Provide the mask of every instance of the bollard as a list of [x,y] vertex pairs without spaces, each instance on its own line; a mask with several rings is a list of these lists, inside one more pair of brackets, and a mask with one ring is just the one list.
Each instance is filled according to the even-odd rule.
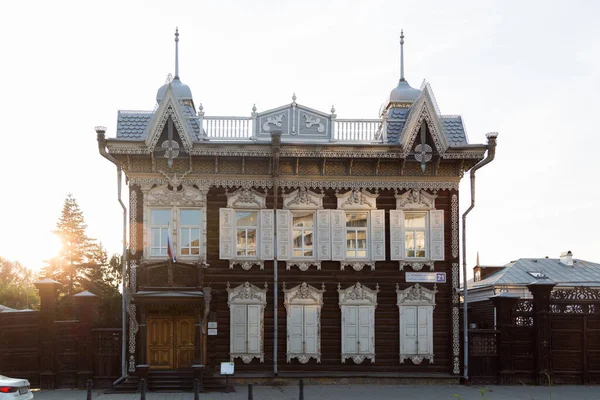
[[194,391],[194,400],[199,400],[199,382],[198,378],[195,378],[193,383]]
[[299,384],[299,400],[304,400],[304,384],[303,379],[300,379]]
[[140,387],[141,393],[140,400],[146,400],[146,380],[143,378],[142,378],[140,383]]
[[252,384],[248,384],[248,400],[253,400],[253,386]]
[[86,400],[92,400],[92,393],[93,383],[91,379],[88,379],[87,382],[87,395]]

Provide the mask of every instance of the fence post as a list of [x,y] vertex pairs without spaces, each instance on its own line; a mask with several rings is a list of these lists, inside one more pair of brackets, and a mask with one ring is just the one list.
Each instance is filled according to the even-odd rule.
[[248,384],[248,400],[253,400],[253,386],[252,384]]
[[303,379],[300,379],[299,384],[299,400],[304,400],[304,384]]
[[86,400],[92,400],[92,393],[93,383],[92,379],[88,379],[87,382],[87,395]]
[[504,292],[490,298],[496,309],[496,325],[495,329],[501,331],[497,336],[497,341],[499,384],[506,385],[514,384],[514,373],[513,358],[512,341],[513,329],[512,310],[520,297]]
[[534,326],[535,332],[535,348],[536,384],[541,385],[548,385],[551,383],[552,369],[552,365],[551,361],[552,355],[551,341],[550,310],[550,295],[553,289],[556,284],[548,279],[536,281],[526,286],[533,295]]
[[55,358],[56,354],[55,337],[56,306],[57,290],[62,284],[49,278],[46,278],[33,283],[39,292],[40,298],[40,318],[41,326],[45,328],[40,330],[40,346],[39,350],[40,356],[40,388],[53,390],[55,387],[55,375],[56,365]]

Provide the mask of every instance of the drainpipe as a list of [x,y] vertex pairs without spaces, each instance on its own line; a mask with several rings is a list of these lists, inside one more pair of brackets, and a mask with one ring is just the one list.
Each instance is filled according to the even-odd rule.
[[278,270],[277,235],[277,222],[278,194],[279,185],[278,178],[279,155],[282,131],[272,131],[271,136],[273,156],[272,163],[272,171],[274,202],[273,208],[274,212],[274,274],[273,278],[274,288],[274,333],[273,356],[273,370],[274,376],[278,376]]
[[493,132],[486,134],[488,142],[487,146],[488,152],[486,158],[481,161],[470,169],[471,193],[471,205],[465,212],[462,217],[462,221],[463,225],[462,230],[462,242],[463,264],[463,335],[464,339],[463,348],[464,380],[468,381],[468,324],[467,301],[468,297],[467,288],[467,274],[466,251],[466,218],[469,213],[475,206],[475,173],[477,170],[491,162],[495,158],[496,140],[499,133]]
[[126,330],[127,326],[126,303],[126,276],[127,254],[127,239],[126,235],[127,217],[127,209],[121,198],[122,178],[122,168],[116,159],[107,152],[106,147],[107,140],[105,138],[106,127],[98,126],[95,129],[97,134],[98,148],[101,155],[114,164],[117,168],[118,200],[123,210],[123,236],[122,240],[123,244],[122,257],[122,341],[121,356],[122,360],[121,367],[121,377],[112,383],[115,385],[127,377],[126,354]]

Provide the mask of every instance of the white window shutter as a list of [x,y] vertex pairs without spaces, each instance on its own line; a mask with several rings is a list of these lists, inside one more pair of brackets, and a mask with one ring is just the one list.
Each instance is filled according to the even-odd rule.
[[358,320],[359,324],[358,339],[358,352],[362,354],[366,354],[373,353],[373,346],[372,339],[374,336],[372,321],[373,310],[373,306],[359,306],[359,316]]
[[371,247],[370,251],[371,255],[371,260],[376,261],[385,261],[385,210],[370,210],[370,231]]
[[288,326],[288,353],[299,354],[303,354],[303,338],[304,334],[303,313],[304,306],[300,305],[290,305],[289,317]]
[[306,305],[308,306],[304,306],[304,354],[316,354],[318,347],[318,331],[317,310],[318,306],[310,306]]
[[219,235],[220,239],[219,244],[219,259],[233,259],[235,256],[235,217],[234,210],[230,208],[220,208],[219,211],[220,216],[219,225],[220,223]]
[[435,260],[444,261],[444,210],[430,210],[429,213],[429,220],[430,228],[429,232],[430,246],[430,259]]
[[288,210],[280,210],[276,210],[277,222],[277,256],[278,260],[286,261],[290,260],[292,252],[291,235],[291,212]]
[[390,260],[396,260],[401,261],[404,257],[404,212],[401,210],[390,210]]
[[428,306],[420,306],[417,311],[418,331],[418,350],[417,354],[428,354],[432,353],[431,345],[432,339],[431,321],[432,313],[432,307]]
[[400,342],[401,354],[416,354],[417,348],[417,339],[418,335],[417,328],[417,306],[400,306]]
[[345,260],[346,256],[346,248],[345,225],[345,212],[342,210],[331,210],[331,236],[332,250],[331,259],[334,260],[341,261]]
[[331,260],[331,243],[330,210],[317,210],[317,240],[315,243],[317,251],[317,256],[318,260]]
[[232,309],[231,316],[232,314],[231,329],[231,353],[246,353],[247,351],[247,306],[245,305],[232,305]]
[[259,231],[260,237],[260,260],[274,260],[274,210],[260,210],[260,227]]
[[247,323],[248,346],[247,353],[261,353],[261,342],[260,322],[261,306],[257,305],[247,305],[247,317],[248,325]]
[[358,336],[359,332],[358,317],[358,306],[343,306],[343,334],[342,353],[347,354],[356,353],[358,350]]

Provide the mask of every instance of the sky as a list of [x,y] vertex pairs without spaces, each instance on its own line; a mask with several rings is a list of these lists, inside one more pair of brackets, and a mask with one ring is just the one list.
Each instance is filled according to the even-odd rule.
[[[202,102],[206,115],[249,116],[253,103],[261,111],[289,103],[294,92],[299,103],[327,113],[334,104],[339,118],[377,118],[380,105],[399,78],[399,30],[405,31],[405,78],[417,89],[425,78],[430,83],[442,113],[463,115],[470,143],[485,143],[486,132],[499,132],[496,160],[477,172],[476,205],[467,220],[467,262],[470,270],[479,251],[482,265],[500,265],[522,257],[558,257],[562,251],[571,250],[576,258],[600,263],[598,156],[600,141],[597,124],[600,82],[600,2],[590,1],[312,1],[129,1],[49,1],[8,2],[0,15],[0,76],[5,76],[0,104],[3,137],[0,167],[4,184],[1,199],[0,255],[37,270],[59,249],[53,231],[67,194],[72,193],[83,211],[90,236],[99,240],[112,253],[121,252],[122,211],[118,203],[115,167],[99,155],[94,126],[107,126],[107,137],[115,137],[117,109],[153,109],[157,90],[174,70],[174,28],[180,27],[180,78],[191,87],[196,105]],[[467,174],[460,185],[461,215],[471,202]]]

